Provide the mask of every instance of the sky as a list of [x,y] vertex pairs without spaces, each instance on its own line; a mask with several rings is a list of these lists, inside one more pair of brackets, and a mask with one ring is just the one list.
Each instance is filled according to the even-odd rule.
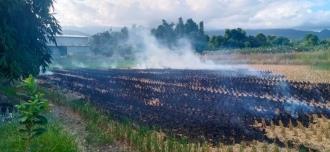
[[188,18],[192,18],[196,21],[204,21],[207,30],[216,29],[235,28],[239,27],[247,29],[261,29],[284,28],[290,28],[310,30],[318,30],[330,28],[330,0],[56,0],[54,13],[62,26],[76,26],[80,27],[91,26],[105,26],[120,27],[124,26],[141,25],[147,27],[153,27],[160,24],[163,18],[171,22],[176,22],[179,17]]

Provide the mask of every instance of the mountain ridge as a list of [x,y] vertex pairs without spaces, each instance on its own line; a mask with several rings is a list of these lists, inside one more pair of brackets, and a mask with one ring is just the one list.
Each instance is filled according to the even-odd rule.
[[[303,39],[305,35],[309,34],[313,34],[318,36],[321,40],[330,39],[330,31],[329,29],[325,29],[321,31],[318,32],[314,31],[303,30],[293,29],[287,28],[289,29],[244,29],[247,33],[247,35],[257,35],[258,33],[262,33],[266,35],[281,36],[286,37],[290,39],[297,40]],[[78,35],[91,36],[97,33],[112,29],[114,31],[119,31],[120,27],[100,26],[101,27],[95,26],[91,27],[63,27],[63,34],[73,34]],[[210,36],[219,35],[224,35],[225,29],[219,29],[217,30],[206,30],[205,33]]]
[[[330,39],[330,30],[326,29],[323,30],[319,32],[313,31],[302,30],[292,29],[242,29],[245,30],[247,33],[247,35],[257,35],[258,33],[262,33],[266,35],[281,36],[287,37],[287,38],[296,40],[303,39],[305,35],[309,34],[313,34],[318,36],[321,40],[328,39]],[[221,30],[211,30],[205,31],[205,33],[211,36],[218,35],[224,35],[225,31],[224,29],[219,29]]]

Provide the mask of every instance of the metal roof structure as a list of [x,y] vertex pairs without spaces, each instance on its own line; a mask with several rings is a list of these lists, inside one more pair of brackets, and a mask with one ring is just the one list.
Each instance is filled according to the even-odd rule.
[[[85,47],[89,46],[88,41],[89,43],[89,38],[88,36],[76,35],[58,35],[57,37],[56,35],[57,46],[74,47]],[[48,46],[55,46],[55,44],[53,43],[49,43]]]

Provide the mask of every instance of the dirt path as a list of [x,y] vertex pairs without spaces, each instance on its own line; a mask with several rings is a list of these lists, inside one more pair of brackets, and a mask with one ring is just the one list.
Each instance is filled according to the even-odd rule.
[[69,108],[63,106],[53,105],[52,104],[52,109],[51,111],[55,118],[61,122],[65,130],[69,133],[76,137],[76,142],[78,145],[79,151],[84,152],[117,152],[122,151],[120,147],[117,145],[110,144],[108,145],[96,146],[88,144],[85,140],[88,134],[86,130],[86,128],[87,124],[79,114],[73,111]]

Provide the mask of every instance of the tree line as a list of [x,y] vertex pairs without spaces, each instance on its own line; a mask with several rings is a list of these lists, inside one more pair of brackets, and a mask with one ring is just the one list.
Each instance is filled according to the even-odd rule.
[[[160,44],[166,47],[174,49],[175,47],[179,47],[180,41],[184,39],[189,41],[195,51],[201,52],[207,48],[208,42],[208,36],[204,34],[204,26],[203,22],[198,23],[200,24],[195,23],[192,19],[188,19],[185,23],[181,17],[178,23],[179,24],[169,23],[165,20],[163,20],[161,25],[156,28],[151,29],[150,34],[155,37]],[[127,41],[129,41],[129,32],[132,30],[140,30],[137,28],[133,28],[129,30],[126,26],[119,31],[114,31],[110,30],[100,33],[98,33],[92,36],[90,42],[90,47],[92,51],[98,54],[107,55],[105,56],[110,56],[116,53],[122,56],[129,56],[138,47],[134,46],[130,46],[133,45]]]
[[248,35],[244,30],[240,28],[234,29],[226,29],[224,35],[211,36],[211,37],[205,34],[203,20],[198,24],[192,19],[188,19],[185,23],[181,17],[177,23],[169,23],[165,20],[163,20],[161,25],[151,30],[151,33],[158,39],[160,43],[164,44],[170,47],[177,46],[179,39],[185,39],[189,41],[194,49],[199,53],[206,50],[215,50],[223,48],[238,48],[255,47],[278,46],[289,45],[291,41],[287,38],[283,37],[271,36],[267,36],[261,33],[255,36]]
[[[215,51],[225,49],[257,48],[264,47],[262,48],[283,47],[300,48],[297,50],[304,50],[305,48],[317,46],[321,45],[322,46],[330,47],[330,42],[326,40],[321,41],[316,35],[310,34],[306,35],[302,40],[296,41],[291,40],[287,37],[267,35],[260,33],[256,35],[248,35],[247,32],[240,28],[232,29],[226,29],[223,35],[218,35],[210,36],[205,33],[203,21],[197,23],[192,19],[188,19],[185,21],[180,17],[176,23],[171,23],[163,19],[161,24],[151,30],[150,33],[157,39],[160,44],[170,48],[180,47],[181,41],[186,40],[190,43],[192,47],[197,53],[201,53],[204,51]],[[129,36],[129,29],[125,27],[118,32],[114,31],[108,31],[94,35],[91,40],[91,47],[93,51],[107,55],[110,55],[116,52],[126,56],[131,54],[134,50],[127,41]]]
[[289,39],[285,37],[271,36],[269,35],[267,36],[261,33],[260,33],[255,36],[247,35],[245,30],[238,28],[236,29],[226,29],[224,35],[213,36],[209,38],[208,45],[208,50],[217,50],[223,48],[248,48],[263,47],[284,46],[291,44]]

